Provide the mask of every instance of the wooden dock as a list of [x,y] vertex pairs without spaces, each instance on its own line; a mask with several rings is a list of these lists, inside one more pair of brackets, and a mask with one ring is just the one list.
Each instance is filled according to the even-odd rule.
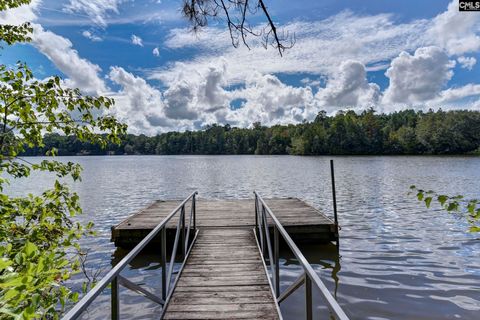
[[[179,216],[190,217],[197,223],[192,229],[198,232],[189,253],[185,252],[186,259],[174,285],[166,300],[161,317],[165,319],[282,319],[273,283],[277,281],[270,277],[254,232],[256,221],[255,199],[231,200],[208,200],[200,198],[181,207],[183,214],[174,215],[165,225],[165,247],[171,246],[175,240]],[[321,212],[296,198],[266,199],[267,206],[274,212],[279,222],[294,241],[325,242],[338,240],[335,223]],[[178,210],[179,201],[157,201],[136,214],[131,216],[112,228],[112,239],[118,247],[131,247],[137,244],[174,210]],[[272,240],[274,222],[268,216],[267,223]],[[161,237],[151,239],[150,243],[161,244]],[[307,298],[310,303],[307,307],[311,311],[311,294]],[[182,245],[181,252],[186,249]],[[195,206],[192,211],[193,202]],[[187,220],[185,226],[189,225]]]
[[254,235],[251,229],[225,228],[209,228],[201,229],[184,267],[164,314],[163,319],[281,319],[279,309],[272,292]]
[[[265,200],[256,190],[253,199],[212,200],[199,198],[196,190],[182,200],[157,201],[113,227],[111,239],[117,247],[132,248],[90,291],[63,316],[62,320],[78,320],[103,291],[110,285],[111,320],[119,320],[123,312],[120,287],[130,290],[161,306],[161,311],[153,316],[162,319],[282,319],[279,304],[303,287],[305,316],[306,320],[313,320],[315,309],[312,289],[316,288],[328,310],[323,316],[340,320],[350,320],[298,247],[296,242],[314,243],[335,241],[339,244],[338,225],[333,160],[331,162],[333,209],[334,221],[318,210],[296,198],[278,198]],[[153,292],[128,279],[121,274],[145,248],[150,246],[160,255],[161,287]],[[280,249],[283,244],[288,249],[302,267],[303,273],[285,289],[281,282],[282,267]]]
[[[274,199],[266,199],[267,204],[275,213],[281,223],[295,242],[325,242],[334,241],[338,239],[334,222],[318,210],[296,198],[278,198]],[[255,204],[253,199],[217,200],[208,200],[200,198],[196,204],[196,227],[200,229],[211,228],[245,228],[251,230],[255,225]],[[180,203],[177,199],[167,201],[157,201],[144,209],[126,219],[112,228],[112,240],[116,246],[128,248],[136,245]],[[178,217],[174,217],[167,225],[167,238],[171,241],[175,235]],[[270,227],[274,224],[269,218],[268,223]],[[159,243],[161,239],[157,238],[152,243]],[[190,207],[186,207],[186,211],[190,210]]]

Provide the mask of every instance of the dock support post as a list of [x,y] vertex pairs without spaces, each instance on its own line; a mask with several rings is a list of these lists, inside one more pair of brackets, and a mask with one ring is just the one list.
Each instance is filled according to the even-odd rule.
[[280,270],[279,261],[279,235],[278,230],[276,225],[274,225],[274,262],[275,270],[274,281],[275,287],[274,285],[276,299],[277,298],[278,298],[280,294],[280,287],[279,274]]
[[166,267],[167,256],[166,252],[167,248],[166,241],[167,240],[166,233],[166,229],[164,226],[161,231],[161,261],[162,275],[161,273],[162,281],[162,298],[165,302],[166,298],[166,288],[167,290],[166,276],[167,272]]
[[311,280],[308,275],[305,275],[305,304],[305,309],[306,319],[308,320],[312,320],[313,315],[312,300],[312,284]]
[[112,280],[111,285],[111,319],[113,320],[117,320],[120,318],[119,301],[119,288],[118,277],[114,277]]
[[335,179],[334,168],[334,164],[333,160],[330,160],[331,177],[332,187],[333,206],[334,214],[335,231],[337,240],[337,246],[339,243],[339,229],[338,220],[337,209],[336,194]]

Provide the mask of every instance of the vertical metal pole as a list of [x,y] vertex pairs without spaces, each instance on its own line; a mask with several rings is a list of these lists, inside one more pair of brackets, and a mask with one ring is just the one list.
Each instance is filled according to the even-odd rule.
[[180,220],[181,218],[181,244],[182,260],[184,260],[186,256],[187,246],[185,243],[186,236],[185,229],[185,206],[186,205],[182,206]]
[[196,227],[196,193],[195,195],[194,193],[192,202],[193,212],[193,229],[195,233]]
[[305,310],[306,318],[307,320],[311,320],[313,316],[312,299],[312,289],[311,280],[308,275],[309,274],[305,274],[305,304]]
[[[266,234],[264,233],[269,232],[268,224],[268,220],[267,220],[265,207],[262,203],[262,214],[261,218],[264,225],[262,226],[264,227],[262,241],[264,244],[262,247],[262,253],[265,257],[267,255]],[[270,263],[272,263],[271,260]]]
[[276,224],[274,227],[274,259],[275,273],[274,278],[275,288],[274,286],[276,298],[278,298],[280,294],[280,289],[279,274],[280,270],[279,261],[279,235],[278,230]]
[[120,318],[119,297],[119,288],[118,279],[119,278],[115,277],[112,279],[111,286],[111,319],[113,320],[117,320]]
[[255,194],[255,227],[258,233],[258,200],[256,192]]
[[338,244],[339,233],[338,230],[338,222],[337,209],[336,196],[335,179],[334,168],[334,164],[333,160],[330,160],[331,175],[332,187],[333,206],[334,212],[335,232],[336,230],[337,244]]
[[164,226],[161,231],[161,260],[162,276],[161,274],[162,280],[162,299],[165,301],[167,294],[166,289],[167,285],[166,280],[166,266],[167,256],[166,252],[167,248],[166,241],[166,227]]
[[[262,228],[263,222],[263,217],[261,216],[259,216],[260,219],[258,223],[259,223],[259,232],[258,234],[260,243],[262,258],[264,254],[264,238],[263,236],[264,228]],[[262,214],[260,210],[259,211],[259,215],[261,215]]]

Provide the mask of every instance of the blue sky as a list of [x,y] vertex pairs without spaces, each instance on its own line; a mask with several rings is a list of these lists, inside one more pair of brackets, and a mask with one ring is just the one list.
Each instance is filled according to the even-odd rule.
[[[232,47],[224,21],[212,21],[209,26],[194,36],[180,12],[181,0],[63,0],[35,0],[29,5],[0,14],[0,23],[32,22],[34,26],[33,43],[4,48],[0,57],[2,63],[12,65],[18,60],[26,61],[40,80],[58,73],[67,86],[78,87],[86,94],[113,96],[117,102],[113,113],[129,125],[129,132],[151,134],[173,130],[197,129],[214,122],[246,127],[257,121],[267,124],[290,123],[313,119],[321,109],[332,113],[342,109],[361,110],[372,106],[380,112],[390,112],[406,108],[480,109],[480,68],[477,63],[480,58],[480,12],[459,12],[457,0],[391,1],[379,0],[265,1],[279,28],[295,34],[296,44],[281,57],[273,48],[264,49],[256,39],[250,39],[252,49]],[[251,24],[260,28],[265,21],[261,15],[251,17]]]

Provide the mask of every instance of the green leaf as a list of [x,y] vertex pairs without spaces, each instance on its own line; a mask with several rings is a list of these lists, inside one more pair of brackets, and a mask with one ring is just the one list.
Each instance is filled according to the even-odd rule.
[[473,215],[475,211],[476,207],[476,202],[474,201],[470,201],[467,206],[467,209],[470,214]]
[[0,272],[2,271],[13,264],[13,261],[9,260],[5,258],[0,258]]
[[417,194],[417,197],[419,201],[422,201],[424,197],[424,195],[423,191],[419,191]]
[[438,202],[443,206],[446,202],[448,199],[449,198],[445,195],[439,195],[437,198]]
[[455,202],[451,202],[448,204],[447,211],[458,211],[458,203],[454,201]]
[[35,253],[37,249],[38,249],[36,245],[28,241],[27,242],[25,245],[24,251],[27,256],[32,257]]
[[425,203],[427,208],[429,208],[432,201],[432,197],[426,197],[424,200]]
[[480,227],[478,226],[472,226],[469,228],[469,232],[476,233],[476,232],[480,232]]

